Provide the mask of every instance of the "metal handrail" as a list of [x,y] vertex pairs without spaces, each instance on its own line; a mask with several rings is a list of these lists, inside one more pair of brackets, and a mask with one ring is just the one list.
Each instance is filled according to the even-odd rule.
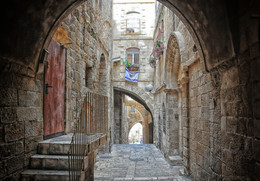
[[83,105],[81,106],[81,110],[80,114],[79,119],[74,122],[74,132],[72,138],[68,155],[69,165],[69,181],[78,181],[83,170],[84,169],[84,165],[83,161],[85,156],[87,156],[88,149],[88,145],[95,139],[103,135],[107,134],[108,106],[108,100],[107,96],[102,95],[90,92],[87,92]]

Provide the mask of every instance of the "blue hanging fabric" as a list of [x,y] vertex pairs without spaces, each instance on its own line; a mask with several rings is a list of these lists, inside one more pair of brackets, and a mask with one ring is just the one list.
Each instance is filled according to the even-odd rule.
[[126,67],[125,78],[127,80],[133,82],[138,82],[138,74],[139,72],[138,71],[134,73],[130,72]]

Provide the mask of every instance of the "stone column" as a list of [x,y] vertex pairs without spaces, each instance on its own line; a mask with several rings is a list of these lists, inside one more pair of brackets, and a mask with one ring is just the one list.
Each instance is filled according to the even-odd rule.
[[179,81],[179,82],[181,89],[181,95],[182,103],[181,112],[183,127],[183,151],[184,165],[189,171],[190,166],[190,162],[189,145],[189,107],[189,82],[188,71],[188,67],[184,65],[183,70],[182,76]]
[[114,124],[112,132],[113,136],[113,143],[116,144],[120,144],[121,142],[121,130],[122,124],[121,126],[122,122],[122,94],[119,92],[115,91],[114,94]]
[[143,131],[143,143],[145,144],[149,144],[149,125],[148,123],[149,119],[148,121],[149,117],[149,113],[150,112],[146,111],[144,116]]

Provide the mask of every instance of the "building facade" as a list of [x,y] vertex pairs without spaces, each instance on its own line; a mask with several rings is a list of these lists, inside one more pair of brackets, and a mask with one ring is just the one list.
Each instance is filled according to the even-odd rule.
[[[149,64],[150,51],[153,45],[153,36],[155,9],[155,0],[130,1],[116,0],[113,3],[113,64],[112,85],[115,92],[114,113],[114,123],[111,128],[114,135],[113,137],[114,143],[128,143],[128,134],[125,136],[121,136],[122,129],[127,130],[129,120],[128,116],[127,109],[122,109],[122,111],[115,111],[117,110],[121,110],[121,105],[125,106],[124,95],[120,93],[125,92],[144,101],[151,113],[153,110],[153,96],[145,88],[149,83],[153,81],[153,69]],[[138,80],[134,82],[125,79],[126,72],[126,68],[133,73],[138,71]],[[150,115],[149,122],[151,122],[152,117],[148,110],[146,114]],[[148,122],[144,129],[148,129]],[[147,115],[141,115],[146,119]],[[126,137],[125,139],[121,140],[122,137]],[[148,144],[148,135],[146,138]],[[128,103],[128,107],[132,105]],[[147,135],[150,131],[146,131]],[[117,103],[121,100],[120,104]],[[121,95],[115,95],[119,93]]]

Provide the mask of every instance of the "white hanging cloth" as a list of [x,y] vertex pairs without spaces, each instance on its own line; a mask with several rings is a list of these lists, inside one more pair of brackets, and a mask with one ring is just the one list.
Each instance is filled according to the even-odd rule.
[[130,72],[126,67],[125,78],[127,80],[133,82],[138,82],[138,75],[139,71],[138,71],[134,73]]

